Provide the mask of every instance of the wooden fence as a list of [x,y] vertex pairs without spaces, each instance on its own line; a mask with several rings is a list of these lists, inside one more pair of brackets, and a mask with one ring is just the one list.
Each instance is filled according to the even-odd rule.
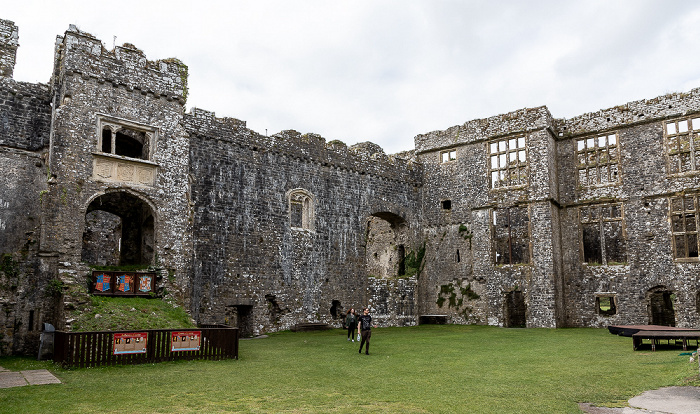
[[[166,329],[131,331],[68,332],[56,331],[54,339],[54,361],[65,367],[94,367],[98,366],[152,363],[164,361],[204,359],[215,360],[238,358],[238,328],[223,327],[203,327],[189,330],[179,329]],[[188,335],[200,332],[198,345],[195,350],[177,350],[177,339],[173,339],[174,333]],[[146,338],[145,345],[142,349],[136,352],[132,351],[119,352],[122,341],[127,342],[123,338],[138,337],[138,334],[146,334],[141,336]],[[139,342],[144,338],[138,338]]]

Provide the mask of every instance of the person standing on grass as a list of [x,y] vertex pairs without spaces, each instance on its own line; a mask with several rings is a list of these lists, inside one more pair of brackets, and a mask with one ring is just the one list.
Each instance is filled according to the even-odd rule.
[[365,352],[367,356],[368,354],[371,335],[372,318],[369,314],[368,308],[363,308],[363,314],[359,316],[359,320],[358,323],[361,336],[361,340],[360,347],[358,352],[361,353],[363,347],[366,342]]
[[357,318],[355,314],[354,308],[352,308],[348,311],[345,322],[348,332],[348,341],[354,342],[355,330],[357,326]]

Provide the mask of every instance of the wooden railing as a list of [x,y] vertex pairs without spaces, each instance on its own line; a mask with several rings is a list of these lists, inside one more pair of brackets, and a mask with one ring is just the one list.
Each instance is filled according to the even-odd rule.
[[[130,331],[70,332],[56,331],[54,339],[54,361],[65,367],[92,367],[110,365],[153,363],[163,361],[205,359],[214,360],[238,358],[238,328],[228,328],[166,329]],[[183,333],[185,339],[190,333],[195,340],[197,331],[200,335],[198,345],[195,350],[178,350],[178,344],[177,339],[173,340],[173,333]],[[126,337],[130,341],[141,334],[145,334],[138,338],[138,349],[131,349],[124,351],[122,343],[126,343]],[[145,337],[145,344],[140,343]]]

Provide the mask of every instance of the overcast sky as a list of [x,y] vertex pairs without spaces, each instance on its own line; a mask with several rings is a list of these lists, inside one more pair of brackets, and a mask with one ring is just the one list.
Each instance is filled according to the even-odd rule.
[[232,117],[247,121],[248,127],[265,135],[287,129],[320,134],[328,141],[338,139],[349,144],[372,140],[389,153],[412,149],[415,135],[527,107],[546,105],[554,117],[567,118],[632,101],[700,87],[700,2],[688,1],[609,0],[601,1],[385,1],[381,0],[183,1],[116,1],[0,0],[0,18],[14,21],[19,27],[19,47],[14,79],[22,81],[47,83],[51,75],[54,39],[72,24],[100,38],[109,50],[115,44],[132,43],[145,52],[149,60],[177,57],[189,66],[189,95],[187,106],[214,111],[218,117]]

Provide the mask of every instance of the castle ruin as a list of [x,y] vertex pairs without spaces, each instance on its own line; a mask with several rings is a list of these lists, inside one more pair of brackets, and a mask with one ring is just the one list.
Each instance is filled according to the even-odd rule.
[[13,80],[19,29],[9,20],[0,21],[0,209],[0,355],[36,353],[42,322],[70,330],[70,314],[90,292],[93,266],[140,265],[156,274],[157,295],[185,307],[196,322],[238,325],[246,336],[287,329],[304,322],[323,322],[338,326],[348,308],[369,305],[379,326],[403,326],[419,324],[421,316],[440,315],[449,323],[494,325],[508,327],[602,327],[612,324],[657,324],[696,328],[700,323],[699,243],[700,149],[700,89],[633,102],[569,119],[554,119],[546,107],[528,108],[416,136],[414,150],[390,156],[370,142],[350,146],[315,135],[288,130],[267,137],[247,128],[245,122],[196,108],[186,113],[187,67],[177,59],[150,60],[130,43],[107,50],[99,39],[72,26],[55,43],[54,70],[47,85]]

